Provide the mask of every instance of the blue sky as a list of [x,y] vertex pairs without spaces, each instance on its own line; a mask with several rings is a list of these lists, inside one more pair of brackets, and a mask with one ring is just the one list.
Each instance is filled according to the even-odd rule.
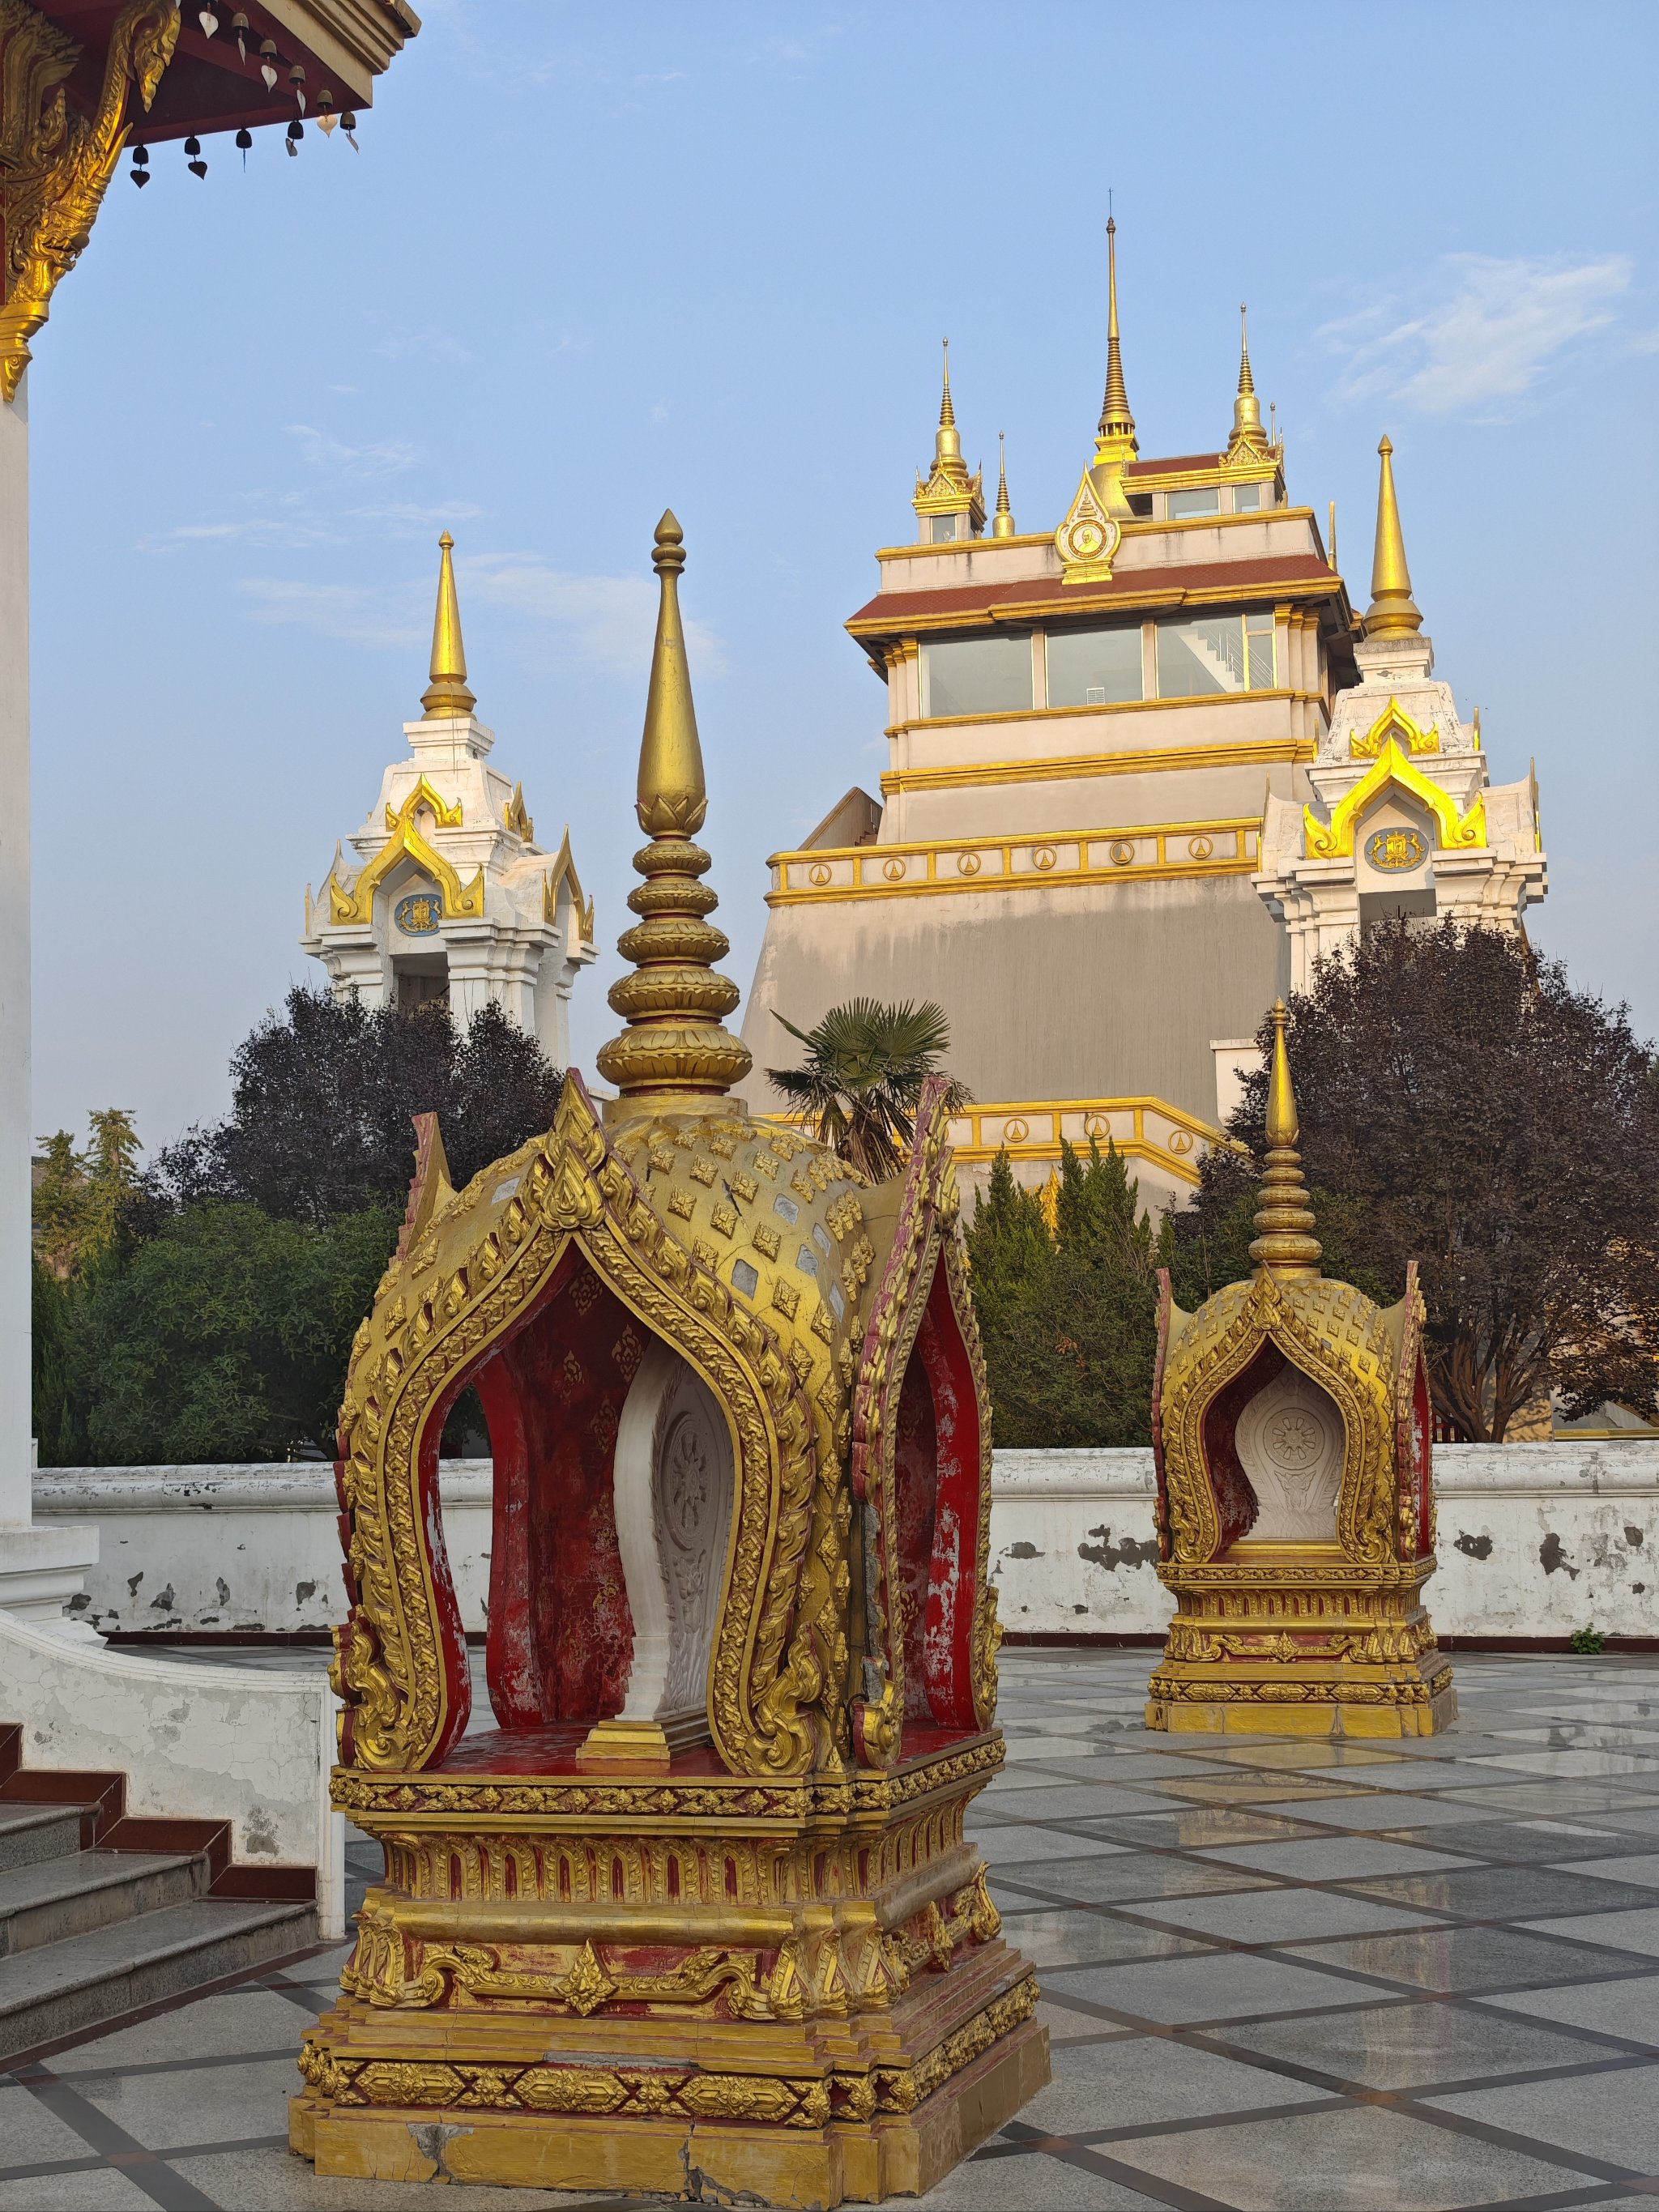
[[[204,185],[161,146],[143,195],[118,177],[88,253],[59,289],[33,369],[37,1130],[82,1127],[90,1108],[131,1106],[150,1146],[224,1107],[230,1049],[293,981],[321,974],[297,949],[304,890],[367,811],[424,685],[438,531],[453,529],[472,686],[547,842],[566,821],[607,949],[628,919],[632,785],[652,625],[650,533],[665,503],[685,526],[695,682],[712,793],[707,832],[735,977],[746,989],[764,920],[765,858],[884,766],[884,694],[840,625],[875,586],[874,548],[912,536],[911,471],[929,450],[944,332],[967,452],[993,465],[1000,428],[1022,528],[1057,522],[1087,454],[1103,372],[1106,192],[1119,218],[1125,367],[1144,453],[1188,452],[1225,435],[1245,298],[1260,390],[1279,406],[1292,499],[1338,508],[1344,569],[1364,604],[1378,434],[1392,434],[1416,594],[1464,712],[1477,704],[1498,781],[1538,768],[1553,889],[1533,933],[1583,985],[1630,1002],[1644,1034],[1659,1030],[1654,938],[1653,514],[1659,333],[1650,112],[1659,17],[1650,7],[1215,5],[630,6],[602,11],[550,0],[425,0],[425,27],[383,82],[358,153],[312,132],[294,161],[270,131],[246,161],[215,139]],[[577,987],[574,1059],[586,1068],[609,1033],[611,951]]]

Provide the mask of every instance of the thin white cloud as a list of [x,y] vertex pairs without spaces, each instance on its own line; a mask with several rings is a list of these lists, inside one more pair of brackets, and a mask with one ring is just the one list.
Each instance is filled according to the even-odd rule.
[[444,503],[424,505],[414,502],[380,502],[346,509],[349,520],[379,525],[385,534],[394,538],[422,537],[479,518],[485,510],[476,505],[459,501]]
[[1411,300],[1398,294],[1375,301],[1360,312],[1326,325],[1317,335],[1345,363],[1337,392],[1347,403],[1385,398],[1423,414],[1500,419],[1518,411],[1563,352],[1609,325],[1632,276],[1629,259],[1615,253],[1579,259],[1504,258],[1465,253],[1443,258],[1421,296]]
[[[638,677],[648,665],[658,605],[658,587],[649,577],[577,574],[552,568],[532,556],[501,555],[470,561],[463,585],[464,592],[528,617],[544,630],[555,659],[576,661],[600,673]],[[718,635],[705,624],[688,620],[684,626],[696,673],[722,673],[726,665]]]
[[410,618],[411,595],[374,591],[366,587],[269,579],[246,580],[239,588],[252,600],[258,618],[274,623],[292,623],[348,642],[378,647],[400,646],[420,641],[424,626]]
[[413,465],[420,457],[416,449],[405,442],[392,441],[353,446],[330,437],[308,425],[289,425],[289,434],[298,442],[304,459],[313,466],[327,470],[331,475],[372,478],[398,473]]

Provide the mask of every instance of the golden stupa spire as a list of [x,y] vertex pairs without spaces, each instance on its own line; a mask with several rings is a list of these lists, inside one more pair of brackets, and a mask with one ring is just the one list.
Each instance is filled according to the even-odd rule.
[[1267,1162],[1255,1224],[1258,1235],[1249,1249],[1251,1258],[1257,1262],[1257,1278],[1309,1278],[1319,1275],[1322,1246],[1312,1232],[1315,1218],[1310,1206],[1297,1146],[1299,1127],[1285,1042],[1286,1009],[1282,999],[1273,1006],[1274,1037],[1266,1119]]
[[1422,629],[1423,617],[1413,598],[1392,466],[1392,443],[1386,435],[1380,441],[1381,470],[1371,592],[1373,599],[1364,620],[1366,639],[1409,638]]
[[596,1055],[599,1072],[621,1094],[609,1116],[614,1120],[642,1111],[688,1111],[722,1098],[751,1066],[751,1054],[722,1024],[741,995],[736,985],[711,969],[729,950],[728,939],[704,920],[718,903],[717,895],[698,880],[711,866],[709,854],[690,841],[707,815],[707,792],[678,596],[678,577],[684,564],[683,532],[672,512],[665,512],[656,528],[653,564],[660,584],[660,600],[638,772],[636,813],[650,842],[635,856],[634,867],[644,879],[627,903],[642,919],[619,939],[618,949],[635,969],[611,988],[608,1003],[629,1025]]
[[[1097,434],[1098,441],[1127,441],[1131,458],[1137,451],[1134,420],[1128,403],[1122,367],[1120,336],[1115,261],[1115,222],[1109,216],[1107,228],[1109,249],[1109,305],[1108,373],[1103,408]],[[1103,451],[1100,459],[1110,458]]]
[[1006,538],[1017,536],[1017,528],[1009,501],[1006,469],[1006,434],[999,431],[1000,467],[999,489],[991,530],[993,538]]
[[1263,425],[1248,349],[1248,306],[1241,304],[1241,360],[1227,458],[1231,460],[1242,454],[1266,458],[1270,448]]
[[956,422],[950,380],[949,337],[943,340],[944,367],[941,405],[935,440],[934,477],[941,476],[965,481],[967,473],[962,457],[960,438]]
[[466,681],[466,667],[452,556],[453,540],[447,530],[441,538],[441,567],[429,672],[430,683],[422,699],[425,719],[471,715],[477,701]]

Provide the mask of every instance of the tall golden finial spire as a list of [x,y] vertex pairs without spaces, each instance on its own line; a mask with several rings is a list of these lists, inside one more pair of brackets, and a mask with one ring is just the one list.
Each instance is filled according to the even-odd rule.
[[1241,304],[1241,360],[1227,458],[1230,461],[1242,455],[1267,458],[1270,445],[1263,426],[1259,399],[1256,394],[1248,348],[1248,306]]
[[1316,1220],[1309,1204],[1297,1144],[1300,1131],[1285,1041],[1287,1011],[1282,999],[1273,1006],[1274,1036],[1266,1121],[1267,1163],[1255,1225],[1259,1234],[1249,1249],[1260,1278],[1311,1278],[1319,1275],[1322,1246],[1311,1232]]
[[[1115,222],[1109,216],[1109,325],[1107,383],[1097,436],[1100,441],[1128,441],[1131,457],[1136,453],[1134,421],[1127,398],[1121,361],[1115,258]],[[1099,457],[1103,459],[1112,457],[1103,452]]]
[[999,431],[1000,466],[999,489],[991,530],[993,538],[1013,538],[1017,533],[1017,528],[1009,501],[1006,468],[1006,434]]
[[718,905],[717,895],[698,880],[711,866],[710,855],[690,840],[706,818],[707,793],[678,596],[678,579],[685,560],[682,530],[672,511],[664,514],[656,529],[653,563],[660,584],[660,600],[638,772],[636,813],[650,841],[635,857],[634,866],[644,880],[627,902],[641,920],[620,938],[618,949],[635,968],[610,989],[609,1004],[629,1025],[596,1055],[599,1070],[622,1094],[608,1116],[618,1120],[642,1111],[694,1111],[722,1097],[752,1065],[749,1050],[724,1028],[721,1018],[737,1007],[738,987],[711,967],[730,950],[726,937],[703,919]]
[[1364,620],[1367,640],[1410,637],[1422,629],[1423,617],[1413,597],[1392,466],[1392,443],[1385,434],[1376,448],[1382,459],[1371,591],[1373,599]]
[[[918,472],[914,505],[921,521],[924,537],[936,542],[954,541],[959,533],[975,537],[983,529],[986,519],[981,474],[966,471],[957,424],[950,380],[949,338],[943,340],[944,362],[942,392],[933,463],[925,481]],[[964,528],[954,519],[960,514],[967,518]]]
[[447,530],[441,538],[441,567],[428,689],[422,696],[425,720],[471,715],[477,699],[466,682],[466,667],[452,556],[453,539]]

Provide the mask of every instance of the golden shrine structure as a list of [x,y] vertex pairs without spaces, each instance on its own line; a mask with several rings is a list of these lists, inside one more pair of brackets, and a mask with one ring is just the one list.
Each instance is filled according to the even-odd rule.
[[1163,1657],[1148,1686],[1147,1726],[1178,1732],[1231,1731],[1381,1738],[1434,1735],[1456,1715],[1450,1668],[1437,1648],[1421,1591],[1436,1563],[1430,1401],[1422,1340],[1425,1309],[1413,1265],[1402,1301],[1384,1312],[1355,1287],[1323,1277],[1297,1152],[1298,1125],[1279,1001],[1269,1085],[1267,1161],[1250,1279],[1225,1286],[1191,1316],[1175,1307],[1164,1274],[1153,1413],[1161,1578],[1178,1602]]
[[[337,2002],[306,2039],[290,2140],[325,2174],[658,2191],[730,2201],[823,2205],[926,2190],[1048,2079],[1032,1972],[1006,1944],[963,1815],[1003,1758],[994,1718],[998,1631],[988,1569],[990,1450],[987,1399],[939,1091],[925,1095],[907,1170],[872,1188],[827,1148],[749,1115],[729,1095],[750,1056],[721,1023],[735,1005],[696,832],[708,803],[676,592],[683,535],[668,514],[655,536],[661,599],[638,782],[641,883],[621,949],[635,968],[610,994],[628,1026],[598,1057],[619,1095],[600,1112],[573,1073],[550,1131],[454,1191],[434,1125],[424,1121],[404,1233],[353,1350],[337,1461],[351,1617],[337,1635],[336,1686],[345,1704],[334,1802],[385,1847],[386,1880],[369,1889]],[[470,1734],[469,1661],[443,1547],[436,1462],[445,1413],[470,1383],[485,1405],[495,1469],[487,1674],[496,1728]]]

